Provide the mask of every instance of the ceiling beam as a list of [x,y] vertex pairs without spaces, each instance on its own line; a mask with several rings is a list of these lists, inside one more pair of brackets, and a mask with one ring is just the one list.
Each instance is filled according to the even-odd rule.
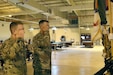
[[[56,15],[63,18],[66,18],[66,15],[62,13],[61,11],[58,10],[53,10],[47,7],[46,7],[44,5],[42,5],[37,2],[33,0],[28,0],[27,2],[25,2],[25,4],[21,4],[21,3],[19,4],[20,1],[19,0],[9,0],[11,3],[17,4],[18,6],[21,6],[21,7],[31,10],[31,11],[35,11],[35,12],[43,14],[44,13],[45,15],[47,14],[48,17],[48,13],[49,15],[53,15],[56,16]],[[52,12],[50,12],[51,10]],[[53,14],[54,11],[54,14]],[[47,13],[45,14],[45,13]],[[17,3],[18,3],[18,4]]]
[[66,15],[58,10],[57,9],[53,10],[55,9],[51,9],[40,4],[37,4],[39,3],[32,0],[29,0],[27,4],[35,8],[43,11],[42,14],[44,12],[45,13],[49,13],[51,15],[58,16],[64,18],[66,18]]
[[66,0],[69,5],[71,5],[71,2],[68,0]]
[[83,3],[79,4],[74,5],[74,4],[71,6],[69,6],[59,7],[60,11],[69,11],[70,9],[73,10],[93,10],[94,6],[93,8],[93,3],[86,3],[82,4]]
[[89,14],[90,16],[94,15],[94,10],[81,10],[83,11],[79,11],[79,16],[86,16],[86,18]]
[[[75,4],[73,0],[66,0],[70,5],[75,6]],[[72,11],[74,11],[77,16],[79,14],[75,11],[77,10],[72,9]],[[66,7],[66,9],[67,9],[67,8]]]
[[9,6],[7,7],[1,7],[0,10],[9,9],[13,9],[14,8],[15,9],[17,7],[13,6]]
[[[94,16],[94,12],[95,14],[94,10],[84,10],[77,12],[79,13],[79,17],[83,16],[87,16],[85,17],[90,16]],[[107,16],[109,14],[107,10],[106,12]]]
[[22,19],[13,18],[9,17],[4,17],[2,18],[13,20],[20,21],[33,24],[37,24],[37,22],[33,21],[26,20]]
[[33,14],[37,14],[37,12],[26,12],[22,11],[24,12],[9,12],[0,14],[0,16],[4,17],[2,16],[14,15],[12,16],[21,15],[26,15]]

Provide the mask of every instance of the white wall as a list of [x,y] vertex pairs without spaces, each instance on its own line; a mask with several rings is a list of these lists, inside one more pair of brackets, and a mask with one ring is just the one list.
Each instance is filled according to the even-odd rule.
[[[5,40],[10,37],[11,34],[10,33],[9,26],[10,22],[6,22],[0,21],[0,40]],[[24,25],[25,31],[25,38],[27,41],[30,37],[31,39],[33,35],[32,34],[28,29],[29,29],[29,26],[28,25]]]
[[[55,32],[56,39],[55,37],[57,43],[58,42],[59,42],[62,35],[65,35],[66,37],[66,41],[71,41],[69,40],[74,39],[76,43],[77,42],[80,42],[80,36],[79,29],[77,28],[57,28],[57,30]],[[33,36],[37,34],[39,31],[39,29],[34,30],[32,32]],[[50,30],[50,34],[51,40],[52,42],[53,35],[52,37],[53,33],[51,28]]]
[[23,38],[27,39],[25,40],[32,39],[33,35],[32,32],[29,31],[29,25],[24,25],[25,31],[25,37]]
[[[69,40],[74,39],[76,41],[80,41],[79,29],[75,28],[60,28],[56,30],[56,41],[60,41],[61,36],[64,35],[66,36],[66,41],[71,41]],[[51,31],[52,31],[52,30],[51,29]],[[52,33],[51,32],[51,34],[52,34]]]
[[[80,22],[80,26],[86,26],[89,25],[87,26],[91,25],[92,26],[94,22],[94,15],[90,16],[92,15],[88,16],[83,16],[79,17],[79,22],[80,20],[79,24]],[[109,22],[109,15],[106,16],[107,20],[107,25],[111,24]]]
[[0,40],[4,40],[10,37],[10,35],[9,26],[10,22],[4,22],[0,21]]
[[93,14],[92,16],[83,16],[79,17],[79,25],[82,26],[88,26],[86,25],[90,26],[88,25],[93,25],[94,18]]
[[[63,35],[67,36],[66,37],[66,41],[71,41],[69,40],[74,39],[76,43],[77,42],[80,42],[80,36],[79,29],[77,28],[57,28],[56,33],[55,31],[56,35],[56,41],[60,41],[60,37]],[[9,26],[10,22],[4,22],[0,21],[0,40],[5,40],[10,37],[10,35]],[[30,32],[28,29],[31,27],[29,25],[25,25],[24,23],[25,33],[25,38],[26,40],[31,39],[33,39],[31,38],[39,32],[39,29],[36,29]],[[53,34],[52,29],[50,29],[50,33],[51,39],[52,41],[52,36]],[[35,25],[35,28],[39,26]],[[4,26],[1,25],[4,24]]]

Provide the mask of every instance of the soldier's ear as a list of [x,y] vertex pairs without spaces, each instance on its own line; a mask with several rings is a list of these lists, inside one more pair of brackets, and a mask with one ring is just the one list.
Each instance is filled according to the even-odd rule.
[[40,27],[42,30],[44,26],[42,25]]
[[12,32],[15,36],[17,33],[18,32],[14,29],[13,28]]

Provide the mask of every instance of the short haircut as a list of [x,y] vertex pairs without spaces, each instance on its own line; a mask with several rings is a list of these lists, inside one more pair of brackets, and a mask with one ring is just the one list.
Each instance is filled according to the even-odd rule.
[[45,20],[40,20],[39,22],[39,26],[45,22],[49,23],[49,21]]
[[10,29],[11,35],[13,33],[13,29],[14,31],[20,23],[22,25],[24,24],[20,21],[14,21],[16,22],[11,22],[10,25]]

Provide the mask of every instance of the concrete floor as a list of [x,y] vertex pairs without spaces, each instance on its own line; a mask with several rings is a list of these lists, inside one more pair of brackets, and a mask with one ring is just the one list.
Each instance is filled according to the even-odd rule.
[[[53,51],[52,54],[52,75],[94,75],[95,71],[96,72],[104,66],[104,62],[102,61],[104,61],[102,55],[102,51],[103,47],[101,46],[96,46],[93,48],[81,48],[77,46],[78,47],[63,48],[59,50]],[[28,62],[27,61],[28,70],[28,74],[26,75],[33,75],[32,61]]]
[[71,48],[65,48],[60,51],[53,51],[52,58],[52,75],[94,75],[94,73],[98,71],[98,70],[104,66],[103,58],[102,55],[102,51],[103,47],[101,46],[96,46],[98,47],[90,48],[81,48],[77,47]]

